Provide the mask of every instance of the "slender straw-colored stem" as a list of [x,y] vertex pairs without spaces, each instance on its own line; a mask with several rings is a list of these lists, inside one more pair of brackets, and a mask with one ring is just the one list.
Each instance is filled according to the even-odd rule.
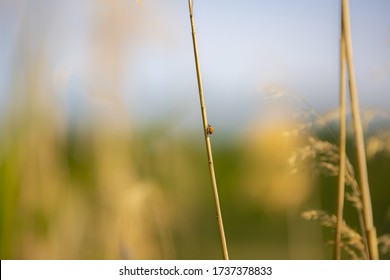
[[228,252],[225,235],[223,224],[221,211],[216,180],[212,155],[211,145],[208,130],[208,124],[207,120],[206,109],[204,100],[202,83],[199,63],[197,46],[193,15],[193,8],[192,1],[188,0],[191,26],[193,45],[195,61],[198,86],[203,126],[204,135],[206,146],[208,161],[209,170],[212,186],[213,191],[216,210],[216,216],[218,224],[222,249],[223,257],[225,260],[229,260]]
[[[345,191],[345,177],[346,151],[346,121],[345,116],[346,116],[345,93],[345,82],[346,74],[345,70],[346,60],[346,52],[345,37],[343,23],[343,11],[341,8],[341,26],[340,49],[340,124],[339,122],[340,129],[339,140],[340,144],[339,159],[339,166],[340,170],[338,186],[337,211],[337,218],[335,242],[335,248],[334,255],[335,259],[340,259],[341,249],[341,230],[343,222],[343,211]],[[364,257],[369,257],[367,237],[366,234],[362,207],[355,209],[357,210],[358,218],[362,236],[363,242],[365,246],[365,253]]]
[[352,45],[350,29],[349,8],[348,0],[342,0],[342,10],[343,32],[345,41],[347,60],[349,79],[350,97],[354,131],[354,135],[356,143],[356,152],[358,172],[359,174],[358,179],[362,194],[362,201],[364,224],[367,237],[368,249],[370,259],[379,259],[376,231],[373,221],[373,217],[368,176],[364,142],[362,125],[361,122],[357,92],[352,55]]
[[340,46],[340,97],[339,104],[340,102],[339,123],[339,173],[338,184],[337,207],[337,222],[336,227],[335,238],[334,259],[340,260],[341,244],[341,231],[343,220],[344,201],[345,191],[345,176],[346,154],[346,128],[345,89],[345,67],[346,61],[345,44],[343,30],[341,27]]

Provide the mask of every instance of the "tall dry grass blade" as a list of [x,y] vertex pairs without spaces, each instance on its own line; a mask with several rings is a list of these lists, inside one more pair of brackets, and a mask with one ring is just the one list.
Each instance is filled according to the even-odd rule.
[[369,255],[369,259],[378,259],[378,246],[375,225],[374,227],[371,199],[368,178],[367,167],[363,134],[357,93],[354,69],[352,55],[352,46],[349,15],[349,5],[348,0],[342,0],[342,13],[343,31],[345,42],[347,60],[349,79],[350,97],[353,121],[354,133],[356,144],[356,150],[358,173],[359,173],[358,178],[361,189],[362,197],[363,215],[368,247]]
[[339,104],[340,102],[339,121],[339,171],[338,184],[337,205],[336,216],[337,218],[335,234],[334,255],[334,259],[340,260],[341,250],[341,233],[343,218],[344,203],[345,191],[345,177],[346,155],[346,120],[345,97],[345,64],[346,62],[345,45],[343,30],[341,21],[340,51],[340,97]]
[[193,14],[193,2],[190,0],[188,0],[190,18],[192,34],[193,45],[196,68],[197,79],[199,94],[203,126],[204,135],[206,146],[208,161],[209,170],[212,186],[214,196],[214,200],[216,209],[216,216],[218,224],[222,249],[223,256],[225,260],[229,260],[228,252],[225,235],[223,224],[221,211],[216,180],[212,155],[211,145],[209,135],[209,130],[204,99],[202,83],[199,62],[197,45]]

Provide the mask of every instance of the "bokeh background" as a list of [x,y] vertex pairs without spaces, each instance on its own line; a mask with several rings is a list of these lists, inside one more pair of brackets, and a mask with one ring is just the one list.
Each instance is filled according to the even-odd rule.
[[[83,1],[67,0],[0,0],[0,259],[220,259],[221,254],[203,136],[194,63],[187,0],[181,0],[87,0]],[[211,140],[228,246],[231,259],[331,259],[333,231],[316,222],[303,220],[301,212],[313,209],[335,213],[337,177],[328,170],[322,170],[318,160],[333,164],[328,152],[305,154],[311,148],[331,147],[322,143],[337,144],[337,119],[339,74],[340,1],[210,1],[194,0],[194,13],[208,118],[215,130]],[[374,217],[379,237],[390,233],[390,16],[390,2],[385,0],[355,0],[350,3],[351,24],[357,85],[364,124]],[[352,229],[359,230],[356,212],[347,202],[345,219]],[[382,238],[381,258],[389,258],[389,239]],[[353,138],[348,138],[348,155],[354,165]]]

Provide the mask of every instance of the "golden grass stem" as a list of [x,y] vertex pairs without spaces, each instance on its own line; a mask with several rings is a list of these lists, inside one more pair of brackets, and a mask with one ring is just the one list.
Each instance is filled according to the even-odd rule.
[[209,170],[212,186],[214,196],[214,200],[216,209],[216,216],[218,224],[223,256],[225,260],[229,259],[227,246],[224,229],[219,198],[213,161],[212,154],[211,144],[209,135],[208,130],[208,124],[205,103],[203,94],[203,90],[200,69],[196,37],[193,14],[193,4],[191,0],[188,0],[189,9],[191,26],[192,33],[192,37],[197,78],[198,87],[200,102],[203,125],[204,136],[205,140],[207,153]]
[[340,105],[339,120],[339,172],[338,183],[337,206],[336,215],[337,219],[335,235],[334,259],[339,260],[341,256],[341,234],[343,219],[344,202],[345,190],[345,177],[346,155],[346,130],[345,87],[345,67],[346,61],[345,44],[343,30],[341,27],[340,46],[340,94],[339,101]]
[[350,98],[354,131],[354,135],[356,143],[356,152],[358,172],[359,174],[358,179],[362,194],[362,199],[363,215],[368,247],[369,257],[371,259],[379,259],[376,231],[373,221],[373,217],[372,208],[368,178],[367,166],[362,126],[361,122],[358,98],[355,77],[352,53],[352,44],[350,28],[349,9],[349,5],[348,0],[342,0],[342,20],[343,32],[345,40],[346,53],[349,78]]

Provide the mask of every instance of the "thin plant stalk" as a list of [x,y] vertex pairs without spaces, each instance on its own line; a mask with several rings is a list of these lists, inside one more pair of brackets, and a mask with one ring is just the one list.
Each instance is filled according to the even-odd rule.
[[342,23],[345,42],[347,60],[349,80],[350,98],[354,131],[354,136],[356,143],[356,152],[358,173],[359,173],[358,179],[361,189],[364,225],[367,238],[368,250],[370,259],[379,259],[376,231],[373,221],[373,216],[368,176],[364,142],[362,125],[361,122],[358,98],[357,93],[354,69],[352,55],[352,45],[350,28],[349,9],[349,5],[348,0],[342,0]]
[[204,136],[205,140],[207,153],[209,170],[212,186],[214,196],[214,200],[216,209],[216,216],[218,224],[223,256],[225,260],[229,259],[227,246],[224,229],[219,198],[217,185],[213,162],[211,145],[206,110],[204,98],[199,62],[197,45],[193,14],[193,4],[191,0],[188,0],[189,9],[192,35],[194,54],[196,69],[198,87],[200,102],[203,125]]
[[[339,124],[340,128],[339,139],[339,177],[338,186],[337,211],[336,215],[337,219],[335,237],[335,242],[334,259],[340,259],[341,253],[341,232],[343,221],[343,212],[345,192],[346,154],[346,122],[345,87],[346,71],[345,67],[346,63],[346,52],[345,37],[343,23],[343,11],[341,11],[341,26],[340,49],[340,113],[340,120]],[[367,239],[363,215],[362,207],[356,208],[358,216],[362,239],[365,246],[365,257],[369,256]]]
[[340,105],[339,120],[339,172],[338,183],[337,206],[336,214],[337,218],[335,236],[334,259],[339,260],[341,256],[341,234],[343,218],[344,203],[345,191],[345,176],[346,154],[346,124],[345,85],[345,66],[346,62],[345,43],[344,39],[343,28],[341,28],[340,45],[340,94],[339,101]]

